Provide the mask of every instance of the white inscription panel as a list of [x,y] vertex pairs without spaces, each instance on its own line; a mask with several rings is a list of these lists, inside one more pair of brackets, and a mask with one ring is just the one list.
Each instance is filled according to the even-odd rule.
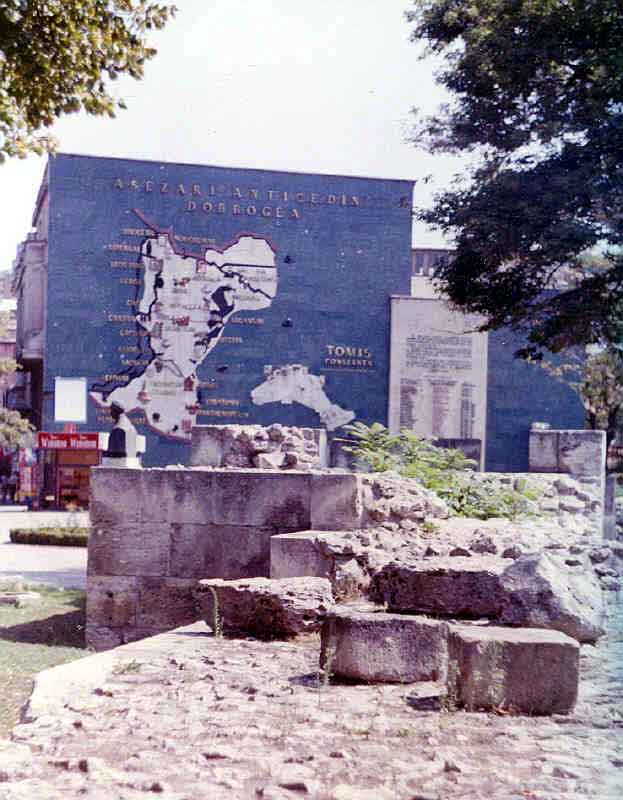
[[391,297],[391,351],[389,409],[389,426],[392,433],[404,428],[414,431],[417,435],[428,438],[461,439],[480,439],[484,454],[486,412],[487,333],[475,332],[479,318],[454,311],[442,300],[407,297]]

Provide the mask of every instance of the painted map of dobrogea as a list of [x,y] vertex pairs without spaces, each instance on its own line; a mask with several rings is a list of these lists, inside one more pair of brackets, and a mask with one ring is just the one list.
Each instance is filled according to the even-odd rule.
[[[139,291],[136,324],[142,352],[148,356],[145,364],[131,374],[129,382],[111,389],[91,392],[92,399],[102,406],[109,406],[115,401],[127,410],[144,409],[149,426],[159,433],[188,441],[200,410],[197,369],[217,346],[232,315],[247,311],[256,312],[270,307],[278,291],[278,272],[274,248],[265,237],[244,234],[223,248],[210,247],[199,256],[177,251],[173,233],[154,230],[154,234],[143,241],[140,248],[142,284]],[[276,368],[266,368],[264,381],[251,392],[252,403],[259,405],[272,402],[287,404],[301,403],[317,413],[321,424],[332,430],[352,420],[356,414],[332,403],[324,391],[324,376],[310,374],[303,364],[287,364]]]

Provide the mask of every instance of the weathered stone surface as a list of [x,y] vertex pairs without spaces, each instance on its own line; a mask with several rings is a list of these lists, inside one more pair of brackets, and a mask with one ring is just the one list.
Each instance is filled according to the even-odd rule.
[[147,469],[141,471],[137,484],[138,501],[141,521],[155,523],[167,522],[181,524],[205,524],[214,520],[214,498],[218,492],[218,488],[214,486],[214,481],[219,479],[212,472],[203,470],[169,469]]
[[[251,467],[266,468],[287,468],[294,464],[304,468],[315,468],[327,466],[327,450],[326,431],[322,429],[288,427],[277,424],[267,427],[256,425],[217,425],[195,426],[192,430],[190,462],[192,466],[230,467],[246,469]],[[295,459],[286,459],[286,453],[293,455]]]
[[603,634],[605,618],[603,599],[599,583],[587,558],[577,566],[567,566],[560,557],[547,553],[526,555],[514,561],[500,578],[503,600],[499,616],[501,622],[510,625],[558,630],[581,642],[594,642]]
[[483,532],[479,532],[479,535],[471,542],[469,548],[472,553],[486,554],[484,553],[495,555],[498,551],[497,545],[491,536]]
[[138,595],[138,578],[132,577],[89,575],[87,579],[87,618],[92,626],[107,626],[111,628],[117,628],[136,625],[136,614]]
[[317,530],[351,530],[361,527],[363,511],[361,477],[348,472],[340,473],[336,472],[328,474],[312,474],[311,479],[311,522],[310,527]]
[[170,535],[169,525],[164,522],[160,525],[151,523],[140,524],[117,522],[114,526],[102,524],[97,508],[92,511],[93,522],[89,538],[87,571],[88,575],[150,576],[167,575],[169,567]]
[[170,525],[171,546],[169,574],[173,577],[194,577],[198,578],[215,577],[227,579],[269,576],[270,542],[273,529],[260,527],[209,524],[207,525]]
[[106,467],[92,467],[91,472],[91,488],[90,511],[92,527],[113,527],[120,524],[127,524],[134,525],[140,522],[141,507],[137,499],[140,495],[141,469],[125,469]]
[[554,473],[558,471],[558,431],[544,430],[535,429],[530,431],[529,436],[529,467],[531,472],[539,472],[543,473],[550,472]]
[[254,467],[261,469],[279,469],[285,465],[287,454],[281,451],[276,451],[268,453],[259,453],[253,457],[252,462]]
[[271,538],[270,544],[271,578],[284,578],[302,576],[324,577],[330,580],[335,598],[341,600],[362,598],[366,594],[374,567],[373,551],[371,549],[372,540],[363,532],[359,532],[358,536],[336,532],[307,531],[275,536]]
[[518,558],[523,554],[521,549],[516,545],[511,545],[503,550],[502,555],[503,558],[508,558],[514,560]]
[[218,613],[223,630],[230,633],[246,632],[263,639],[288,638],[304,632],[318,630],[327,612],[334,605],[330,582],[325,578],[289,578],[280,580],[261,578],[234,581],[212,580],[199,581],[194,591],[200,614],[211,628],[215,619],[214,594],[218,599]]
[[322,546],[322,540],[330,536],[335,536],[339,534],[324,534],[313,531],[304,531],[272,536],[270,540],[270,578],[279,579],[304,576],[329,578],[332,570],[334,560],[327,548]]
[[214,523],[223,525],[271,527],[277,532],[285,530],[302,530],[310,528],[310,474],[301,472],[297,473],[254,472],[249,470],[238,472],[221,471],[214,474]]
[[[572,715],[522,716],[504,713],[423,713],[421,704],[431,693],[429,683],[371,685],[318,681],[318,637],[305,635],[291,642],[265,642],[242,638],[213,638],[204,622],[113,650],[104,670],[98,669],[103,654],[54,668],[54,680],[35,682],[37,719],[12,729],[12,742],[0,741],[0,796],[5,800],[51,799],[60,800],[110,800],[123,797],[208,798],[215,800],[301,797],[338,800],[338,795],[351,800],[520,800],[530,796],[544,800],[614,800],[623,796],[623,759],[621,751],[620,690],[623,667],[620,606],[614,606],[609,633],[597,647],[581,647],[580,697]],[[277,784],[297,780],[311,786],[308,794],[281,789]],[[445,763],[460,765],[462,772],[445,772]],[[41,693],[53,687],[52,697]]]
[[403,613],[429,613],[445,616],[457,616],[466,618],[497,617],[501,610],[503,597],[500,585],[500,578],[509,561],[493,556],[474,556],[470,557],[435,557],[419,560],[392,562],[385,566],[373,577],[370,591],[373,601],[387,604],[388,610]]
[[406,520],[421,522],[429,517],[438,518],[447,518],[449,514],[448,508],[444,501],[433,492],[424,488],[417,480],[402,477],[396,473],[388,472],[360,476],[362,496],[364,506],[362,521],[364,527],[373,527],[378,524],[388,522],[401,524]]
[[196,585],[196,581],[192,579],[160,578],[140,577],[138,581],[138,594],[136,618],[136,627],[161,632],[196,621],[200,617],[195,600],[194,592]]
[[451,625],[448,643],[449,671],[449,695],[455,697],[458,704],[470,710],[503,710],[530,715],[567,714],[574,708],[578,694],[579,670],[579,645],[575,640],[559,632],[527,628],[521,629],[459,625]]
[[558,438],[558,460],[559,470],[573,475],[601,476],[605,474],[606,456],[606,432],[599,430],[560,430]]
[[322,627],[320,665],[325,672],[339,677],[370,682],[405,683],[419,681],[444,681],[446,677],[447,657],[447,627],[445,623],[423,617],[359,610],[355,608],[342,607],[334,610],[328,615]]

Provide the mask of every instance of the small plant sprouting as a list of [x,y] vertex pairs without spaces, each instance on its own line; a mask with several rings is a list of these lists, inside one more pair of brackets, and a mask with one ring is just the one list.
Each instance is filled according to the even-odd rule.
[[135,659],[131,659],[133,660],[127,662],[118,664],[114,667],[112,671],[114,675],[132,674],[136,673],[140,671],[142,664]]
[[420,438],[411,431],[404,429],[397,435],[391,435],[386,427],[378,423],[368,426],[358,422],[343,428],[354,442],[345,449],[375,472],[394,470],[405,477],[417,479],[425,488],[436,493],[456,516],[484,519],[499,517],[514,520],[521,516],[532,514],[532,503],[538,499],[538,493],[531,486],[520,484],[520,489],[507,488],[503,489],[492,480],[471,481],[470,473],[477,467],[477,462],[466,457],[461,450],[438,447],[432,441]]
[[329,642],[329,644],[324,652],[324,657],[321,666],[319,677],[319,683],[322,688],[327,688],[330,683],[332,675],[332,669],[336,651],[335,645]]
[[436,523],[431,520],[426,520],[421,523],[421,528],[424,533],[431,535],[435,534],[439,532],[439,527]]
[[222,618],[220,612],[220,608],[217,591],[212,587],[208,587],[213,599],[213,615],[212,624],[213,634],[215,638],[222,638],[223,634]]

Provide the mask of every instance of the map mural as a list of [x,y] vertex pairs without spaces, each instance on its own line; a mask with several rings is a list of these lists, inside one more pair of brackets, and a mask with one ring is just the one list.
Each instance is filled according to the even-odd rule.
[[323,427],[334,433],[353,420],[386,422],[389,343],[389,295],[409,292],[412,188],[410,182],[282,173],[59,155],[49,163],[50,211],[48,305],[53,311],[48,320],[45,371],[44,429],[59,429],[53,420],[51,397],[55,377],[86,376],[89,389],[89,430],[109,429],[111,403],[122,404],[138,430],[148,437],[146,465],[186,461],[192,428],[197,424],[274,423]]

